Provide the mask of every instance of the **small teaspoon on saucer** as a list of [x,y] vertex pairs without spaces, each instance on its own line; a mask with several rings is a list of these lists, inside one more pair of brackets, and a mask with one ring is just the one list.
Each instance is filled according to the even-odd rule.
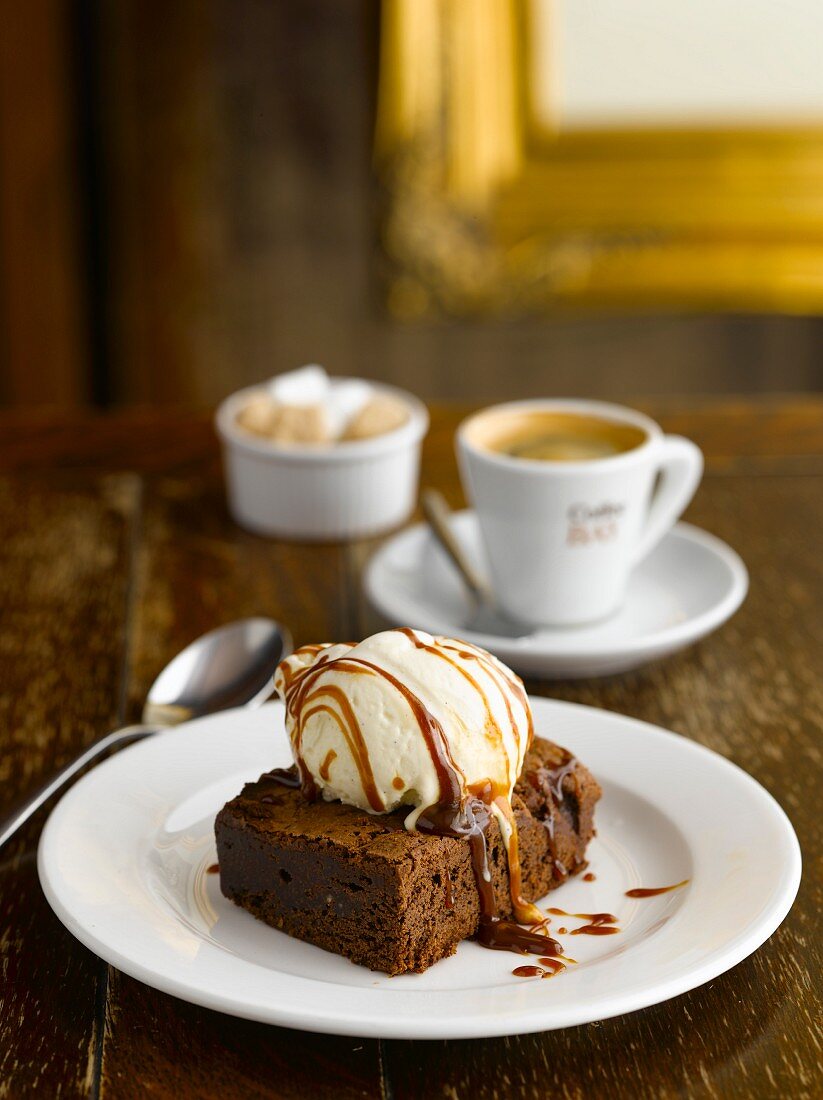
[[524,637],[533,633],[533,629],[512,619],[501,610],[486,580],[478,572],[463,550],[451,527],[451,510],[443,495],[437,490],[426,488],[421,492],[421,507],[437,543],[443,550],[460,575],[474,603],[473,613],[462,625],[466,630],[487,635],[513,638]]

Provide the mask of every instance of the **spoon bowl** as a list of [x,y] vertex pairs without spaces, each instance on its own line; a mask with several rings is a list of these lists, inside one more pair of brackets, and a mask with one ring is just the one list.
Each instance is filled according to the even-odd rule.
[[469,631],[504,638],[520,638],[533,633],[534,628],[513,620],[500,609],[488,582],[477,570],[466,554],[451,526],[452,512],[444,496],[437,490],[426,488],[421,495],[421,506],[436,542],[461,577],[472,600],[473,609],[463,628]]
[[143,711],[143,722],[147,724],[172,725],[200,716],[242,705],[253,706],[263,702],[272,693],[274,672],[278,663],[292,651],[292,639],[287,629],[273,620],[257,617],[238,621],[219,627],[198,638],[177,655],[163,670],[150,688]]

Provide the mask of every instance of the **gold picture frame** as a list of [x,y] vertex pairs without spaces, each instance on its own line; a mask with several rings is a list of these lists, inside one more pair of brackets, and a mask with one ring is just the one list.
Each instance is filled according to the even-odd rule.
[[814,313],[823,308],[823,126],[686,130],[629,130],[554,134],[535,122],[528,83],[529,0],[383,0],[375,164],[384,199],[382,242],[389,265],[389,310],[397,316],[536,313],[589,309],[622,311],[687,309]]

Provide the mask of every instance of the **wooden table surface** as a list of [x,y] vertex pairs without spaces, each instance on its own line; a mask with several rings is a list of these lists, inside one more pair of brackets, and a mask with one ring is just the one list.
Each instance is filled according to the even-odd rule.
[[[823,401],[803,399],[645,404],[665,427],[696,439],[707,455],[707,475],[686,517],[737,547],[752,573],[750,595],[739,613],[717,633],[682,653],[630,674],[598,680],[529,685],[531,691],[620,711],[676,730],[733,759],[776,796],[795,824],[806,861],[799,897],[785,923],[755,955],[700,989],[635,1014],[558,1032],[485,1041],[381,1042],[300,1033],[232,1019],[154,991],[102,962],[74,941],[48,909],[37,882],[35,854],[43,813],[2,853],[0,868],[0,1096],[127,1097],[470,1097],[815,1097],[823,1094],[820,1058],[820,808],[823,477]],[[260,539],[234,527],[225,509],[216,442],[207,415],[141,411],[109,417],[0,414],[0,773],[3,802],[9,804],[103,732],[138,716],[142,698],[157,672],[188,640],[224,621],[261,612],[292,626],[297,643],[364,636],[373,624],[360,595],[359,572],[373,545],[297,546]],[[463,409],[437,408],[425,450],[424,479],[461,502],[450,438]]]

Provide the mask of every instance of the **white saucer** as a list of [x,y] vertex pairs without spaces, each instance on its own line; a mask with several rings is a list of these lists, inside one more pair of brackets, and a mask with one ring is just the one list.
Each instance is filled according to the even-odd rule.
[[[124,750],[86,775],[64,797],[48,820],[37,861],[44,892],[59,918],[84,944],[124,972],[175,996],[231,1014],[306,1030],[379,1037],[440,1039],[514,1034],[565,1027],[629,1012],[685,992],[729,969],[760,946],[786,916],[801,878],[797,839],[783,811],[766,791],[732,763],[686,739],[638,721],[586,707],[535,698],[535,729],[577,753],[599,780],[605,792],[596,812],[598,835],[587,853],[596,882],[572,881],[553,893],[548,904],[572,911],[612,911],[619,917],[620,935],[559,937],[577,963],[550,981],[517,978],[511,971],[528,959],[467,943],[423,974],[387,978],[259,923],[221,896],[216,875],[206,871],[216,858],[212,826],[216,810],[248,780],[290,760],[280,704],[255,711],[232,711],[190,723]],[[625,897],[628,888],[666,886],[686,878],[688,886],[643,901]]]
[[[459,576],[432,537],[428,524],[415,525],[392,538],[371,558],[364,575],[364,586],[371,604],[390,624],[411,626],[437,634],[457,635],[490,651],[522,674],[549,679],[589,677],[623,672],[672,653],[713,631],[738,609],[748,590],[748,574],[740,557],[721,540],[693,526],[679,522],[632,574],[624,607],[610,619],[581,628],[543,628],[516,638],[477,633],[462,626],[471,617],[472,605]],[[469,557],[486,571],[475,513],[467,510],[454,514],[453,528]]]

